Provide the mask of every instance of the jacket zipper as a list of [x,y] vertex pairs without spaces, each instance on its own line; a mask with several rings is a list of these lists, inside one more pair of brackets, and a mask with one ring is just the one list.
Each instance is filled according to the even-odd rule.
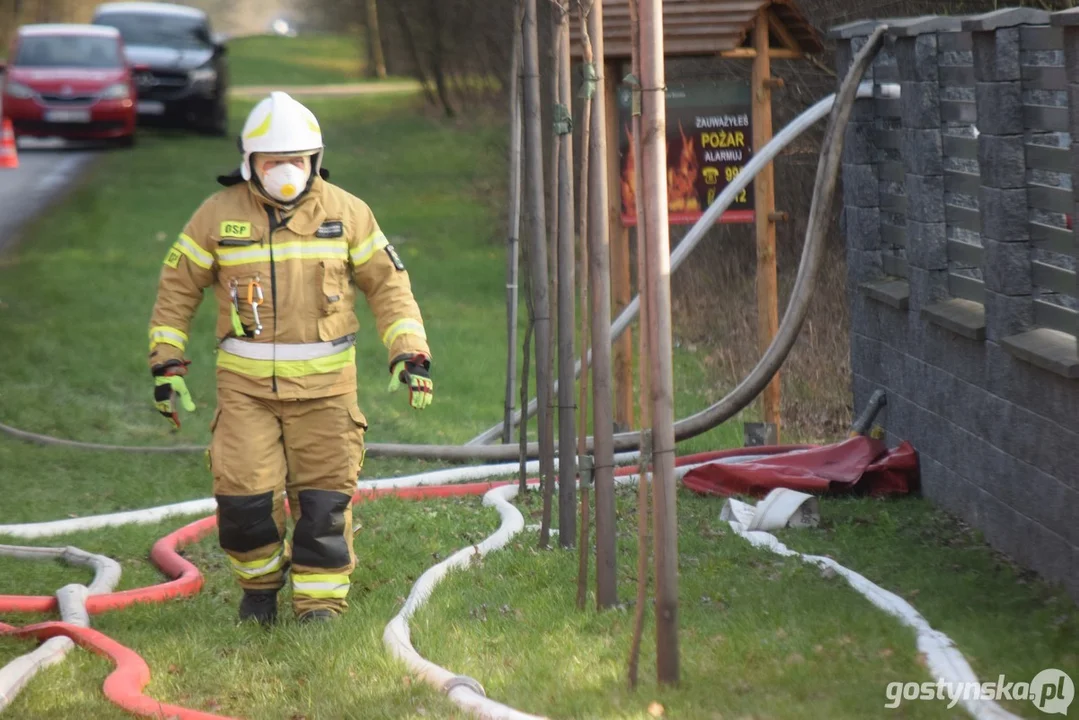
[[[271,299],[274,317],[273,320],[274,324],[273,341],[276,347],[276,339],[277,317],[278,307],[276,293],[276,273],[272,243],[274,231],[280,227],[283,223],[279,224],[272,207],[268,205],[265,206],[269,222],[268,242],[269,246],[270,262],[270,281]],[[273,362],[272,385],[272,391],[277,394],[276,362],[275,357]]]

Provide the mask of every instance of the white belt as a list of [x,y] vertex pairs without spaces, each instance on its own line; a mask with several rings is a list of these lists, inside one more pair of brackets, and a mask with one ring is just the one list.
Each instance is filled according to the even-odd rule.
[[354,344],[355,335],[348,335],[333,341],[310,343],[284,344],[247,342],[236,338],[227,338],[220,343],[219,348],[232,355],[253,360],[302,361],[319,359],[340,353]]

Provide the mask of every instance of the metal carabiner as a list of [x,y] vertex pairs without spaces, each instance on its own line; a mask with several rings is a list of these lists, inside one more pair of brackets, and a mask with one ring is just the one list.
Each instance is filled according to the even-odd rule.
[[259,305],[263,304],[264,297],[258,276],[248,284],[247,293],[247,300],[252,309],[255,326],[254,335],[257,336],[261,333],[263,327],[260,320],[258,310]]

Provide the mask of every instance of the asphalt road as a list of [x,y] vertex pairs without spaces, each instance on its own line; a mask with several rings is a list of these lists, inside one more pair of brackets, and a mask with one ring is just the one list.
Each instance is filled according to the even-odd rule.
[[76,181],[95,153],[94,149],[65,144],[61,141],[27,141],[20,141],[18,149],[19,167],[15,169],[0,169],[0,252],[18,237],[19,230],[28,221],[41,212]]

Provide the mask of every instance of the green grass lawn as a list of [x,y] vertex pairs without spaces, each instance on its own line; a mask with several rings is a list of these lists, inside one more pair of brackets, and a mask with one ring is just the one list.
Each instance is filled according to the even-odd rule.
[[[807,566],[752,549],[718,522],[720,501],[679,493],[684,687],[660,691],[655,687],[648,630],[640,692],[628,692],[622,679],[631,613],[573,610],[576,554],[534,550],[535,533],[527,533],[475,569],[452,576],[413,621],[415,646],[434,661],[480,679],[494,698],[553,717],[643,717],[654,699],[674,717],[858,718],[883,715],[884,688],[892,679],[927,681],[911,634],[844,585]],[[162,258],[180,227],[237,157],[231,141],[148,131],[135,151],[106,155],[68,201],[25,232],[22,246],[0,258],[0,339],[0,422],[68,438],[130,444],[206,444],[213,402],[212,307],[204,302],[192,331],[190,385],[199,408],[175,434],[153,409],[145,360],[147,322]],[[496,125],[453,126],[425,115],[415,97],[312,100],[325,132],[332,179],[367,200],[409,267],[434,354],[435,403],[422,414],[409,411],[403,395],[385,393],[386,358],[362,302],[358,376],[371,441],[462,443],[500,418],[504,380],[503,129]],[[497,526],[497,515],[474,498],[420,504],[388,499],[360,505],[352,609],[336,630],[303,630],[289,621],[268,633],[234,624],[238,592],[212,536],[184,552],[207,576],[204,591],[194,599],[97,616],[93,626],[143,654],[155,677],[146,692],[163,701],[252,718],[459,717],[438,693],[410,681],[403,667],[385,657],[381,632],[422,570],[459,548],[477,542]],[[1042,667],[1077,668],[1079,617],[1073,604],[1001,562],[977,540],[922,502],[827,501],[824,527],[785,538],[795,548],[827,553],[915,602],[935,627],[953,636],[984,679],[1013,673],[1027,679]],[[211,482],[201,455],[124,455],[40,448],[0,438],[0,474],[5,522],[38,521],[148,506],[208,496]],[[123,717],[100,694],[108,663],[80,650],[36,679],[9,711],[18,718]],[[153,541],[188,520],[74,535],[35,543],[69,544],[113,556],[125,566],[121,588],[139,587],[159,578],[145,557]],[[0,560],[0,593],[50,593],[67,582],[89,580],[81,570]],[[679,350],[675,362],[677,416],[689,415],[722,395],[698,353]],[[620,596],[632,598],[635,514],[631,493],[620,493]],[[684,452],[739,445],[741,432],[733,423],[679,447]],[[438,467],[432,464],[371,458],[363,474],[374,478]],[[948,712],[933,703],[911,704],[892,712],[899,717],[946,717]],[[29,642],[0,639],[0,664],[33,647]],[[519,501],[528,521],[537,522],[538,498]],[[238,123],[251,105],[236,103],[232,116]],[[1030,703],[1012,708],[1033,718]]]
[[293,38],[270,35],[257,35],[236,38],[228,42],[231,84],[236,86],[251,85],[308,85],[358,82],[364,79],[365,53],[359,36],[335,35],[301,35]]

